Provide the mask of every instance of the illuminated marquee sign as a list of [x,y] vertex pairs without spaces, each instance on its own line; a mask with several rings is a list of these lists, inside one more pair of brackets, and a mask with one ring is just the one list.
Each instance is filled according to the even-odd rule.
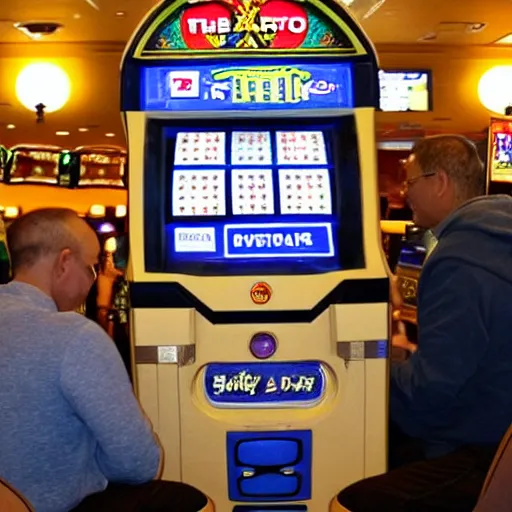
[[124,155],[93,153],[85,153],[80,155],[80,173],[79,186],[99,186],[124,187],[123,179],[125,171],[126,158]]
[[358,39],[339,17],[325,6],[323,0],[311,0],[298,2],[289,0],[218,0],[214,2],[207,0],[177,1],[157,17],[148,29],[138,46],[135,57],[139,57],[183,51],[229,51],[233,52],[252,50],[333,50],[350,55],[360,55],[365,53]]
[[46,149],[37,150],[23,149],[15,149],[10,170],[9,182],[14,183],[29,182],[40,183],[57,184],[59,171],[58,167],[60,155],[60,151],[44,150]]
[[324,395],[326,383],[326,373],[321,363],[308,361],[302,362],[268,363],[215,363],[207,366],[204,375],[204,392],[209,402],[216,407],[252,408],[257,407],[311,407],[317,404]]
[[239,66],[230,68],[208,65],[197,65],[193,67],[149,67],[144,70],[143,105],[144,110],[211,110],[268,108],[354,108],[352,78],[352,68],[350,64],[341,64],[334,66],[303,64],[296,63],[283,66]]
[[228,225],[224,226],[224,258],[232,258],[317,257],[334,257],[334,248],[332,234],[332,227],[330,223],[313,223],[293,224],[277,223],[275,224],[250,224]]

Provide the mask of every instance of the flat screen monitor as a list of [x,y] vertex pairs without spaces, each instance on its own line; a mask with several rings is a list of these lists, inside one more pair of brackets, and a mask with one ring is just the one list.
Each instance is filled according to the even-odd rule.
[[491,174],[489,179],[494,182],[501,182],[512,183],[512,122],[508,121],[494,120],[491,122],[490,135],[490,156],[489,161]]
[[[327,124],[307,127],[297,122],[265,122],[258,127],[254,121],[247,125],[232,122],[223,126],[175,128],[166,127],[162,132],[165,143],[165,217],[164,222],[165,242],[162,247],[166,270],[171,272],[210,275],[290,272],[292,268],[305,273],[314,273],[338,270],[342,267],[339,256],[339,223],[340,201],[336,191],[339,186],[336,169],[339,165],[337,136],[343,135]],[[356,217],[360,211],[360,192],[356,187],[353,199],[359,204],[352,212]],[[346,191],[350,190],[350,178],[346,178]],[[354,151],[348,151],[344,158],[354,155]],[[351,167],[359,172],[356,160]],[[360,220],[351,225],[356,228],[361,225]],[[353,183],[359,188],[358,174]]]
[[9,174],[8,181],[13,184],[18,183],[34,183],[56,185],[59,183],[59,160],[61,152],[61,148],[47,147],[23,147],[19,146],[14,148],[9,167]]
[[380,99],[380,110],[384,112],[423,112],[432,110],[432,88],[431,71],[425,71],[403,70],[401,71],[385,70],[379,70]]

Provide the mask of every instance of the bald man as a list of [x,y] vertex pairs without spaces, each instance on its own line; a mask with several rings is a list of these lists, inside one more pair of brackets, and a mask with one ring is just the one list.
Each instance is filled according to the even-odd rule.
[[160,471],[162,456],[159,444],[132,391],[128,376],[115,346],[102,329],[93,322],[74,312],[85,300],[95,279],[100,247],[95,232],[71,210],[54,208],[30,212],[14,222],[6,232],[11,258],[13,281],[0,289],[0,475],[26,496],[38,512],[93,511],[101,510],[198,512],[206,505],[207,499],[201,492],[184,484],[154,480]]

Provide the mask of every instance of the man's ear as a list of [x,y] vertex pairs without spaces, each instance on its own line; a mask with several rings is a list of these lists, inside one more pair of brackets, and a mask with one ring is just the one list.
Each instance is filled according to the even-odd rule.
[[435,176],[435,178],[437,182],[437,197],[441,197],[445,195],[450,186],[451,181],[449,177],[445,171],[441,170],[439,170]]
[[54,266],[53,268],[54,272],[57,277],[61,277],[63,275],[68,272],[72,256],[71,250],[66,248],[61,251],[60,252],[55,260]]

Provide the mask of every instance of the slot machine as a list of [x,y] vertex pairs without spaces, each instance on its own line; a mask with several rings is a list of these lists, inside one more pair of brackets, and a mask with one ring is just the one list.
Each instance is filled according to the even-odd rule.
[[492,117],[488,131],[487,164],[487,177],[486,190],[488,194],[505,194],[512,195],[512,116]]
[[0,190],[0,203],[13,211],[18,210],[16,215],[38,208],[53,206],[68,206],[73,207],[73,201],[69,196],[68,181],[60,174],[59,163],[62,149],[56,146],[36,145],[16,145],[9,150],[4,171],[4,185]]
[[122,62],[122,108],[129,144],[129,236],[130,326],[136,391],[162,442],[166,454],[163,478],[191,483],[207,493],[220,511],[326,511],[331,497],[341,486],[386,470],[389,281],[380,239],[374,112],[379,96],[376,55],[369,40],[340,2],[313,0],[185,1],[162,2],[147,15],[129,43]]
[[58,165],[62,148],[55,146],[31,145],[18,145],[11,148],[12,156],[7,167],[8,171],[6,174],[5,181],[10,184],[29,184],[52,185],[56,186],[61,184]]
[[66,176],[77,202],[81,205],[80,213],[87,217],[100,234],[105,230],[111,229],[120,232],[125,232],[126,203],[127,197],[125,178],[127,160],[126,149],[116,146],[102,145],[94,146],[81,146],[72,151],[63,151],[60,163],[60,174]]

